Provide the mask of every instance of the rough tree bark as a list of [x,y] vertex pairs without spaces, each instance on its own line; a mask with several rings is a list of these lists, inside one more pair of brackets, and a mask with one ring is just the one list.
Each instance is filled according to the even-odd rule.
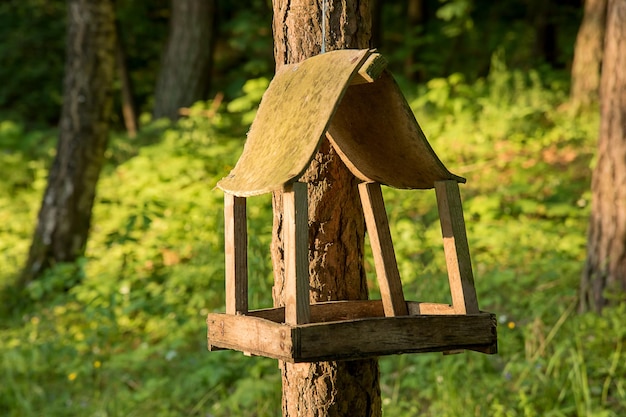
[[[364,222],[355,179],[342,162],[326,139],[302,179],[309,183],[309,246],[311,302],[347,299],[367,299],[367,286],[363,266]],[[378,361],[368,360],[298,364],[280,363],[283,383],[283,415],[291,417],[320,416],[381,416],[381,406]],[[290,63],[295,63],[320,53],[322,1],[314,2],[303,0],[273,0],[275,55],[277,67]],[[326,50],[369,47],[371,24],[368,0],[328,0]],[[284,306],[283,292],[284,278],[283,248],[281,239],[282,221],[282,195],[274,194],[275,211],[272,256],[275,270],[279,272],[274,289],[274,305]]]
[[114,9],[111,1],[69,0],[68,5],[67,52],[64,83],[64,97],[59,129],[59,137],[56,155],[49,173],[48,184],[45,192],[28,258],[17,285],[24,287],[39,276],[45,269],[58,262],[71,262],[84,253],[90,226],[91,213],[98,179],[104,159],[112,105],[112,88],[115,69],[115,40]]
[[575,105],[586,107],[593,103],[597,103],[598,99],[605,30],[606,22],[607,0],[586,0],[584,6],[584,15],[577,35],[571,73],[570,99]]
[[609,295],[623,298],[626,291],[626,53],[626,0],[609,0],[607,19],[607,27],[601,83],[601,121],[597,163],[594,169],[592,179],[592,198],[591,215],[588,238],[587,258],[581,281],[581,310],[592,310],[598,312],[611,301]]
[[210,81],[210,73],[212,60],[213,31],[215,12],[215,0],[172,0],[171,7],[170,30],[166,47],[164,51],[156,87],[154,108],[153,115],[155,119],[165,117],[175,120],[179,117],[178,111],[182,107],[190,106],[196,101],[205,98]]

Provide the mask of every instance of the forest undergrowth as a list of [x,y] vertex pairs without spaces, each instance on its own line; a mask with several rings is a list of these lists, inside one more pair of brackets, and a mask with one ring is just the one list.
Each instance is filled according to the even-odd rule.
[[[280,416],[280,375],[275,361],[226,351],[207,352],[205,314],[224,309],[224,279],[222,193],[213,187],[230,170],[241,153],[245,132],[268,80],[248,81],[241,96],[208,120],[203,112],[211,103],[196,103],[191,116],[174,124],[145,120],[143,132],[133,140],[120,133],[112,136],[93,214],[93,229],[85,257],[73,264],[58,264],[20,295],[12,287],[27,252],[56,139],[56,130],[26,131],[19,122],[0,121],[0,284],[3,288],[0,312],[0,414],[8,416]],[[602,315],[577,313],[577,292],[585,251],[590,179],[598,128],[597,111],[580,111],[567,106],[567,84],[552,73],[510,71],[494,58],[490,76],[470,84],[459,74],[432,80],[425,86],[402,86],[431,145],[451,171],[468,179],[461,189],[480,307],[498,316],[499,354],[487,356],[478,353],[402,355],[380,358],[384,416],[504,417],[559,416],[616,417],[626,415],[626,304],[606,309]],[[399,266],[408,300],[450,302],[434,192],[384,189]],[[269,197],[249,198],[249,258],[251,307],[271,307],[272,279],[269,245],[271,238],[271,203]],[[373,263],[369,253],[366,262],[372,297],[377,296]]]

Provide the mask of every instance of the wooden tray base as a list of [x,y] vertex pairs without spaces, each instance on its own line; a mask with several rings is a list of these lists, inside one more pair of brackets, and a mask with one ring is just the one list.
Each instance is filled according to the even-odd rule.
[[425,352],[454,352],[460,350],[472,350],[488,354],[497,354],[496,315],[487,312],[465,315],[455,314],[451,306],[444,304],[406,302],[409,315],[405,316],[385,317],[382,302],[378,301],[344,301],[310,304],[311,323],[296,325],[284,324],[285,308],[277,308],[251,311],[245,315],[237,314],[212,313],[207,316],[209,350],[232,349],[248,354],[269,357],[293,363],[357,359],[394,354]]

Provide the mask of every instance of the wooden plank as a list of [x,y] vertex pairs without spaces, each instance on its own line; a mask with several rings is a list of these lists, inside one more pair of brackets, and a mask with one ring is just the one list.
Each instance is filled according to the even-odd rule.
[[246,199],[242,197],[237,197],[229,193],[224,193],[224,200],[225,232],[225,256],[226,314],[244,314],[248,312],[248,282],[247,259],[247,230],[246,207]]
[[297,344],[299,351],[294,351],[294,361],[342,360],[392,354],[418,352],[440,352],[461,349],[484,349],[490,352],[497,350],[496,322],[494,314],[481,313],[476,315],[405,316],[326,323],[322,325],[306,325],[298,327],[300,340]]
[[289,324],[302,324],[310,322],[309,298],[310,298],[308,266],[309,266],[308,253],[308,207],[307,184],[296,182],[287,187],[283,194],[284,218],[283,222],[284,232],[285,262],[285,322]]
[[[327,301],[310,305],[311,315],[311,323],[323,323],[332,321],[351,320],[362,318],[381,317],[386,317],[383,308],[382,300],[352,300],[350,301]],[[285,323],[285,307],[277,307],[250,311],[247,315],[261,318],[279,323]]]
[[207,320],[208,330],[207,334],[209,350],[232,349],[241,351],[249,354],[267,356],[285,360],[292,360],[293,354],[293,339],[291,327],[255,317],[247,316],[235,316],[224,314],[213,313],[208,315]]
[[475,288],[468,243],[458,183],[452,180],[434,182],[442,231],[445,255],[452,298],[452,303],[457,314],[477,314],[479,310]]
[[[311,323],[319,323],[335,321],[349,320],[370,318],[385,317],[382,300],[342,300],[316,303],[310,305]],[[409,315],[452,315],[456,314],[453,307],[447,304],[431,303],[408,301],[406,304]],[[257,317],[273,321],[277,323],[284,323],[285,319],[285,311],[284,307],[262,309],[249,311],[247,315]]]
[[385,315],[389,317],[408,314],[397,264],[381,189],[380,184],[376,183],[360,183],[359,188],[367,230],[372,249]]
[[380,77],[387,66],[387,61],[380,53],[372,53],[351,80],[351,85],[355,85],[374,82]]
[[224,348],[237,350],[251,354],[270,357],[291,362],[312,362],[326,360],[347,360],[402,353],[435,352],[453,351],[460,349],[474,350],[492,354],[497,352],[496,316],[488,313],[473,315],[407,316],[361,319],[324,323],[317,323],[295,326],[286,325],[251,316],[236,316],[212,313],[207,317],[209,350],[218,350]]
[[410,315],[452,315],[457,314],[454,309],[454,307],[448,304],[435,303],[415,302],[407,302],[407,305]]
[[[381,300],[344,300],[338,301],[321,302],[310,305],[310,312],[311,318],[310,322],[315,323],[320,323],[334,321],[349,320],[361,318],[384,317],[384,312]],[[248,315],[253,316],[280,323],[284,323],[285,317],[285,307],[279,307],[277,308],[263,309],[250,311]]]

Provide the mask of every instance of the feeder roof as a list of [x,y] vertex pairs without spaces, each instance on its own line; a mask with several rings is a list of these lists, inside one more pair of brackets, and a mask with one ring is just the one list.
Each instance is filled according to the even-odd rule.
[[277,190],[298,179],[309,165],[325,133],[344,163],[356,177],[364,181],[372,181],[398,188],[421,189],[433,188],[435,181],[446,180],[466,181],[447,170],[428,143],[411,110],[390,73],[385,70],[376,80],[359,84],[354,83],[364,81],[358,73],[374,52],[373,50],[339,50],[315,56],[297,64],[287,65],[278,70],[263,97],[240,158],[231,173],[216,184],[223,191],[242,197],[256,195]]

